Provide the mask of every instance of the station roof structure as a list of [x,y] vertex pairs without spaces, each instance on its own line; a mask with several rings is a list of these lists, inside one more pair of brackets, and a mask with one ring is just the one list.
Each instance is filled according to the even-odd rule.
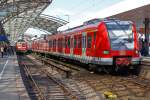
[[54,34],[56,33],[58,28],[68,23],[68,22],[59,18],[55,17],[42,14],[37,18],[34,18],[36,19],[32,22],[31,26],[34,28],[38,28],[39,30],[43,30],[51,33]]
[[111,16],[109,17],[118,18],[124,20],[130,20],[136,23],[138,29],[139,28],[144,27],[144,23],[143,25],[145,18],[150,18],[150,12],[149,14],[150,10],[150,4],[137,8],[124,12]]
[[8,35],[10,40],[12,41],[16,41],[20,35],[21,36],[28,28],[33,27],[34,27],[51,32],[51,33],[56,31],[58,27],[59,27],[67,23],[66,21],[56,18],[51,16],[51,17],[45,15],[45,17],[40,16],[44,9],[49,6],[52,2],[52,0],[0,0],[0,22],[1,20],[0,26],[1,32],[0,34],[6,34]]
[[[144,23],[145,18],[150,18],[150,0],[125,0],[121,2],[116,4],[104,9],[103,10],[98,12],[96,15],[96,16],[100,16],[102,18],[116,18],[124,20],[130,20],[136,23],[137,28],[144,27],[143,21]],[[108,12],[110,13],[105,13]]]

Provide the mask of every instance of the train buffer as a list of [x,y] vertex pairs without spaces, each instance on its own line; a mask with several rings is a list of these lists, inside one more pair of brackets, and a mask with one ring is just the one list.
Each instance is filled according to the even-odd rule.
[[21,76],[21,75],[17,59],[16,55],[12,56],[8,56],[10,57],[5,56],[2,58],[0,58],[0,100],[28,100],[30,99],[27,92],[22,79]]

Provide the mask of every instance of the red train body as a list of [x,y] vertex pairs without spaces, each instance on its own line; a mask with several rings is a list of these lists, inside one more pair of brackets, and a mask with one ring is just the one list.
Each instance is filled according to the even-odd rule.
[[25,53],[28,51],[28,47],[27,42],[26,42],[23,40],[19,40],[16,44],[16,52]]
[[57,34],[55,35],[49,35],[46,40],[34,40],[32,43],[32,50],[38,52],[44,52],[69,59],[80,61],[80,62],[88,64],[101,65],[113,65],[122,66],[135,65],[140,63],[139,51],[139,47],[136,29],[134,24],[130,21],[123,21],[112,19],[102,20],[98,19],[94,19],[86,22],[82,25],[65,31]]

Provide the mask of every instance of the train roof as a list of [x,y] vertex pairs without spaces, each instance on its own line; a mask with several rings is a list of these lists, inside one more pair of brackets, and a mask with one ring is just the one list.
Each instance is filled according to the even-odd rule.
[[97,18],[90,20],[83,23],[82,25],[71,28],[61,32],[58,32],[58,34],[50,35],[47,36],[47,39],[51,39],[57,37],[58,38],[71,35],[74,34],[76,34],[74,33],[85,29],[92,28],[97,28],[100,23],[103,22],[107,23],[110,22],[116,22],[116,21],[120,23],[133,23],[130,21],[124,21],[114,18],[100,19]]
[[104,19],[97,18],[93,19],[87,21],[82,24],[82,25],[71,28],[64,31],[62,33],[66,34],[69,33],[79,31],[87,28],[96,27],[102,22],[106,22],[104,23],[111,22],[115,22],[113,21],[117,22],[115,21],[119,22],[128,23],[133,23],[130,21],[126,21],[120,20],[116,18],[108,18]]

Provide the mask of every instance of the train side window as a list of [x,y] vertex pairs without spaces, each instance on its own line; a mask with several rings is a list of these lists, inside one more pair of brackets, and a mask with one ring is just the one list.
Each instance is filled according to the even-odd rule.
[[63,48],[65,48],[65,37],[62,41]]
[[61,40],[60,38],[58,42],[59,44],[59,48],[61,48]]
[[77,38],[75,36],[74,38],[74,48],[76,48],[77,42]]
[[78,38],[78,48],[81,48],[82,44],[82,41],[80,35]]
[[61,46],[61,41],[62,40],[58,39],[58,45],[59,49]]
[[82,36],[82,48],[85,48],[85,36]]
[[65,37],[65,48],[67,48],[67,37]]
[[60,41],[60,46],[62,49],[62,38]]
[[59,46],[61,49],[61,39],[59,39]]
[[91,48],[92,40],[92,36],[91,35],[87,35],[87,48]]
[[86,40],[87,40],[86,36],[84,36],[84,48],[88,47],[86,45]]
[[70,48],[73,48],[73,38],[71,38],[70,45],[71,43]]
[[56,48],[56,40],[53,40],[53,47]]
[[55,49],[56,47],[57,41],[55,39]]
[[96,36],[97,32],[94,32],[94,42],[96,40]]
[[70,48],[70,38],[66,39],[68,40],[68,48]]
[[52,41],[49,41],[49,46],[51,49],[52,45]]
[[59,43],[59,38],[57,41],[57,46],[59,49],[60,44]]
[[50,45],[52,49],[52,41],[50,41]]
[[86,48],[86,36],[82,36],[82,48]]
[[56,40],[54,40],[54,49],[56,46]]
[[54,47],[54,39],[53,41],[53,49]]

